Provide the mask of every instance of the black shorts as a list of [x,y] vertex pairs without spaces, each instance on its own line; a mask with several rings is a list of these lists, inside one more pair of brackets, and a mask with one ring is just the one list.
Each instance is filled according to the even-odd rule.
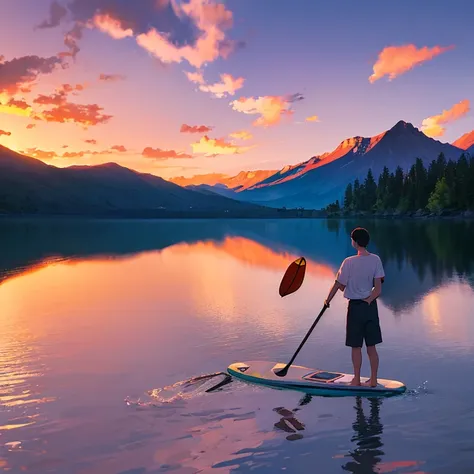
[[370,305],[362,300],[349,300],[346,324],[346,346],[353,347],[362,347],[364,339],[366,346],[373,346],[382,343],[382,336],[379,322],[377,302],[375,299]]

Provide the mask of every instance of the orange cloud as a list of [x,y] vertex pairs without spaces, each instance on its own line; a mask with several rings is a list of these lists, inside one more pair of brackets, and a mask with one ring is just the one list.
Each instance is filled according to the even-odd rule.
[[380,52],[377,60],[373,67],[373,73],[369,78],[369,82],[373,83],[377,80],[387,75],[391,80],[421,64],[453,48],[453,46],[446,47],[436,46],[432,48],[424,47],[418,49],[414,44],[408,44],[407,45],[386,47]]
[[126,147],[122,145],[115,145],[111,147],[111,151],[112,150],[123,153],[128,151],[127,150]]
[[205,84],[205,81],[202,72],[197,71],[195,72],[185,72],[186,75],[189,81],[198,84]]
[[237,90],[242,88],[245,80],[243,77],[234,78],[231,74],[220,74],[221,81],[216,83],[207,85],[202,83],[199,87],[200,90],[204,92],[209,92],[217,98],[222,98],[228,95],[234,95]]
[[7,132],[3,130],[0,129],[0,136],[11,136],[11,132]]
[[0,113],[22,116],[27,117],[31,115],[31,106],[23,100],[16,100],[12,98],[5,104],[0,104]]
[[117,19],[108,14],[97,14],[92,18],[92,23],[87,26],[94,24],[93,25],[101,31],[109,35],[115,39],[122,39],[128,37],[132,37],[134,33],[132,29],[128,28],[126,29],[122,28],[121,22]]
[[117,74],[100,74],[99,79],[99,81],[110,82],[114,82],[125,79],[125,76]]
[[94,126],[106,123],[114,116],[103,114],[102,112],[103,108],[96,104],[90,104],[84,105],[67,102],[51,109],[35,114],[34,118],[37,120],[41,120],[49,122],[65,123],[70,122],[79,124],[85,127]]
[[[65,158],[76,158],[83,157],[89,155],[100,155],[113,154],[114,152],[114,146],[110,149],[98,151],[89,151],[91,150],[79,151],[67,152],[63,153],[62,157]],[[67,148],[67,145],[66,145],[61,148]]]
[[32,129],[36,127],[36,124],[28,124],[26,127],[26,129]]
[[186,124],[182,124],[180,130],[181,133],[206,133],[212,130],[212,127],[202,125],[200,126],[191,126]]
[[241,130],[241,131],[234,132],[229,135],[232,138],[244,140],[249,140],[253,138],[253,135],[249,132],[245,130]]
[[81,151],[77,152],[67,152],[63,153],[62,157],[65,158],[74,158],[83,157],[84,155],[93,154],[89,151]]
[[294,94],[289,96],[262,96],[257,98],[251,97],[242,97],[231,102],[233,110],[243,113],[261,115],[253,123],[254,126],[261,126],[266,127],[280,124],[282,116],[290,116],[294,113],[288,106],[293,102],[304,99],[301,94]]
[[41,94],[33,100],[33,103],[44,106],[49,105],[54,105],[59,106],[67,103],[67,99],[68,95],[75,92],[84,90],[84,85],[80,84],[73,86],[69,84],[62,84],[60,87],[56,88],[56,94],[47,95]]
[[314,116],[310,116],[305,119],[308,122],[318,122],[320,121],[318,116],[316,115],[312,115]]
[[466,99],[454,105],[448,110],[443,110],[441,114],[440,114],[423,119],[421,129],[427,136],[434,137],[438,137],[444,135],[445,129],[444,125],[457,120],[466,115],[470,109],[470,101]]
[[29,148],[25,151],[19,152],[28,156],[40,159],[50,159],[58,157],[58,156],[55,152],[51,151],[46,151],[40,150],[35,147],[33,148]]
[[177,46],[169,40],[169,36],[160,32],[153,27],[146,33],[139,34],[136,38],[137,43],[164,63],[180,63],[184,60],[198,69],[206,63],[214,61],[220,57],[227,57],[233,48],[233,43],[225,40],[225,30],[232,26],[233,16],[231,11],[226,9],[225,5],[221,3],[214,4],[200,0],[192,0],[188,3],[179,4],[175,1],[171,4],[178,17],[187,16],[195,25],[200,34],[193,45],[187,44],[183,46]]
[[177,159],[184,158],[192,158],[192,155],[191,155],[173,150],[164,150],[158,148],[154,149],[150,147],[146,147],[141,154],[145,157],[157,160]]
[[84,140],[85,142],[86,143],[95,145],[97,144],[97,140],[93,139],[88,139]]
[[247,151],[253,147],[244,147],[240,146],[227,142],[223,139],[212,139],[206,135],[201,138],[199,142],[191,144],[192,150],[193,148],[193,153],[202,154],[206,156],[213,156],[229,154],[236,154],[243,153]]

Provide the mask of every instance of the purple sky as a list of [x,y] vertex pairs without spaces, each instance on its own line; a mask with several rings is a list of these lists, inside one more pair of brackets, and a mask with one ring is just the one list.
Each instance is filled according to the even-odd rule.
[[94,164],[111,161],[166,177],[211,173],[235,174],[241,170],[278,169],[333,149],[344,139],[356,135],[373,136],[393,126],[400,119],[408,121],[440,141],[451,142],[474,129],[471,103],[474,99],[474,37],[472,33],[473,3],[467,0],[402,2],[371,3],[342,0],[335,2],[264,0],[192,1],[144,0],[59,0],[51,7],[51,0],[9,0],[0,17],[0,125],[0,143],[55,165]]

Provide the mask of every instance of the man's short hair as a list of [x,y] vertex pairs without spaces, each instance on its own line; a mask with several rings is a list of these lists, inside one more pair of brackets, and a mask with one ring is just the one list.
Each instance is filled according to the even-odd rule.
[[369,232],[364,228],[358,227],[353,230],[351,234],[351,238],[361,247],[365,247],[369,244],[370,238]]

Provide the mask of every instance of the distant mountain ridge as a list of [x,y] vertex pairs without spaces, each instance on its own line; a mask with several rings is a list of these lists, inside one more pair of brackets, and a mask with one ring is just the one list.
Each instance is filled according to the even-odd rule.
[[89,214],[94,213],[146,211],[175,212],[251,212],[263,209],[256,205],[213,194],[206,194],[183,188],[154,175],[137,172],[114,163],[109,163],[93,166],[76,166],[61,168],[46,164],[39,160],[19,154],[0,145],[0,213],[42,213]]
[[393,172],[400,165],[406,172],[419,156],[426,165],[442,153],[449,159],[457,160],[464,151],[456,146],[430,138],[410,123],[399,121],[390,129],[373,137],[353,137],[342,141],[334,151],[317,156],[295,166],[285,167],[265,180],[239,192],[239,199],[276,207],[291,207],[322,208],[338,199],[342,200],[345,187],[357,178],[364,180],[370,167],[376,179],[386,165]]
[[184,187],[204,185],[213,186],[223,185],[228,189],[235,191],[242,191],[274,174],[278,170],[257,170],[253,171],[242,171],[234,176],[229,176],[224,174],[214,173],[199,175],[187,178],[182,176],[171,178],[169,181]]
[[247,180],[245,185],[232,187],[228,184],[241,182],[250,176],[248,171],[242,172],[233,177],[220,178],[217,174],[196,176],[192,178],[175,178],[171,181],[185,184],[194,180],[207,181],[192,188],[227,195],[246,201],[273,207],[294,207],[321,208],[338,199],[342,199],[345,186],[357,178],[363,180],[371,167],[376,180],[385,165],[392,171],[400,165],[406,172],[419,156],[426,164],[438,157],[440,153],[444,153],[447,159],[458,159],[463,152],[474,154],[474,131],[464,135],[452,144],[440,142],[426,135],[410,123],[400,120],[390,129],[371,137],[356,136],[343,140],[333,151],[314,156],[306,161],[286,166],[276,172],[258,170]]

